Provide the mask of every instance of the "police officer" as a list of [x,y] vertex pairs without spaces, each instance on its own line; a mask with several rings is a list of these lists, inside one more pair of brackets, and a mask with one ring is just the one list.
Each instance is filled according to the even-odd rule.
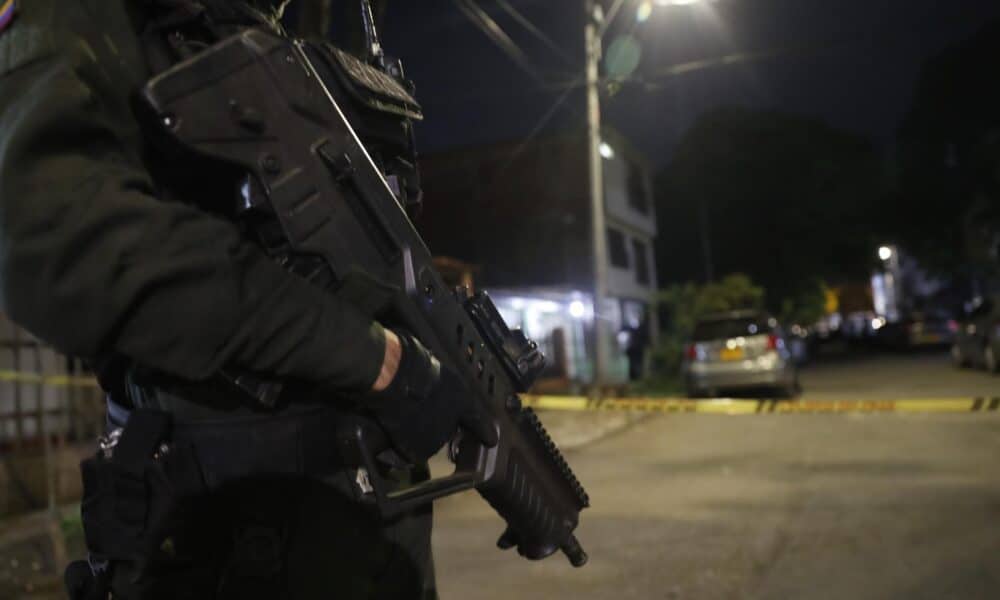
[[[284,0],[0,0],[0,93],[0,280],[3,308],[14,321],[66,353],[88,357],[109,397],[110,435],[100,455],[84,465],[84,520],[91,563],[72,565],[67,577],[73,597],[159,598],[435,598],[428,507],[384,523],[360,502],[365,490],[357,469],[330,453],[327,443],[342,416],[361,410],[377,417],[402,461],[386,465],[384,474],[405,483],[427,477],[425,462],[461,427],[494,445],[496,435],[453,375],[411,336],[385,328],[345,298],[320,289],[272,262],[230,222],[196,207],[207,196],[233,194],[232,181],[217,173],[179,172],[152,145],[134,110],[133,96],[155,71],[157,48],[175,48],[185,28],[265,27],[279,33]],[[291,382],[275,407],[255,406],[216,376],[227,368]]]

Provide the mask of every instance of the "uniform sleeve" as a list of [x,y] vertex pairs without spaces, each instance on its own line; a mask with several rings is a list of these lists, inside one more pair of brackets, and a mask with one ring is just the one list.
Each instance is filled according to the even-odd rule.
[[[111,351],[126,355],[147,366],[189,379],[204,379],[224,366],[301,379],[344,390],[367,390],[378,375],[384,352],[383,329],[359,310],[280,268],[241,237],[233,224],[186,205],[157,200],[150,180],[127,141],[127,130],[135,127],[130,113],[124,113],[91,74],[95,54],[86,42],[63,39],[56,43],[11,47],[17,41],[0,39],[0,86],[0,304],[13,320],[64,352],[88,357]],[[13,28],[31,26],[24,19]],[[10,51],[21,53],[11,62]]]

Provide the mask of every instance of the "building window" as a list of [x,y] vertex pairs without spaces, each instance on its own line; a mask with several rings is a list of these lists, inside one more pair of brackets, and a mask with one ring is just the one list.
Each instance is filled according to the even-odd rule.
[[644,173],[637,163],[631,162],[627,164],[629,169],[627,184],[628,203],[631,208],[643,214],[649,214],[649,205]]
[[633,254],[635,258],[636,270],[636,279],[639,284],[646,286],[650,285],[650,276],[646,244],[639,240],[633,238],[632,243]]
[[609,257],[611,265],[625,269],[629,269],[628,251],[627,251],[625,235],[620,231],[609,227],[607,230],[607,237]]

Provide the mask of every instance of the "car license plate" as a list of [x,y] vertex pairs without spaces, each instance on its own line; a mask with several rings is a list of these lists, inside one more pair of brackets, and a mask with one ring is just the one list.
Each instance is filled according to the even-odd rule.
[[741,348],[725,348],[720,351],[720,359],[724,361],[733,361],[742,360],[744,357],[744,350]]

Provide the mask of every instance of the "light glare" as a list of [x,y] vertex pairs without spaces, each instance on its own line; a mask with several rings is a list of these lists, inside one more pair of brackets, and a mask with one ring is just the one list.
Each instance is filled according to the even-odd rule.
[[637,13],[637,20],[640,24],[646,21],[650,18],[653,10],[653,5],[650,0],[646,0],[638,6]]

